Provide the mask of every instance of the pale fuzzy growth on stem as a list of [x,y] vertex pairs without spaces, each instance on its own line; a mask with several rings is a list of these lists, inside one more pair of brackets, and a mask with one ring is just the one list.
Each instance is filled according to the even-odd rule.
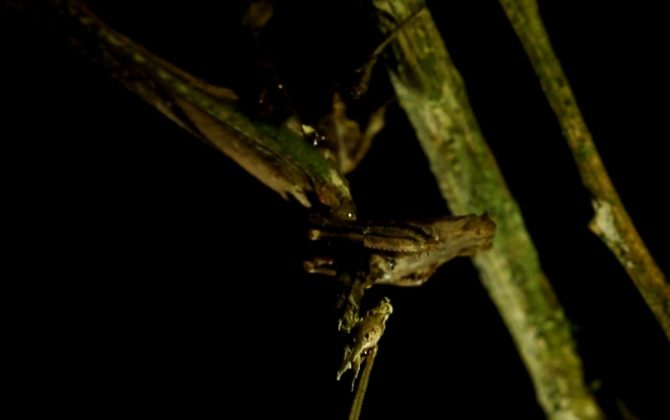
[[559,60],[554,51],[542,21],[536,0],[499,0],[529,58],[546,96],[561,126],[578,168],[583,184],[592,196],[595,215],[589,227],[608,247],[623,266],[661,326],[666,335],[670,340],[670,285],[640,237],[615,188],[600,157]]

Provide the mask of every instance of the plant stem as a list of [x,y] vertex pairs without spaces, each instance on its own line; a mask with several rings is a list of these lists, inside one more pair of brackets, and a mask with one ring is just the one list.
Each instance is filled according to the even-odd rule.
[[361,412],[363,403],[372,369],[378,349],[374,347],[366,358],[364,370],[359,380],[356,391],[349,414],[348,420],[358,420]]
[[[452,63],[436,26],[429,13],[421,13],[397,37],[392,47],[395,66],[389,71],[400,105],[404,108],[428,159],[443,196],[454,214],[488,213],[498,226],[493,248],[473,258],[483,283],[503,318],[534,384],[537,397],[549,419],[598,419],[604,417],[584,381],[581,361],[576,352],[574,339],[562,308],[540,266],[536,250],[526,230],[519,210],[505,183],[494,158],[480,131],[468,101],[462,79]],[[424,6],[424,0],[373,0],[381,30],[387,35],[416,10]]]
[[584,120],[564,71],[553,49],[539,12],[536,0],[499,0],[506,14],[523,46],[540,81],[544,92],[559,122],[577,165],[583,184],[592,196],[592,203],[595,214],[589,225],[590,230],[600,238],[617,258],[630,277],[670,340],[670,286],[639,235],[612,182],[593,142],[592,136]]

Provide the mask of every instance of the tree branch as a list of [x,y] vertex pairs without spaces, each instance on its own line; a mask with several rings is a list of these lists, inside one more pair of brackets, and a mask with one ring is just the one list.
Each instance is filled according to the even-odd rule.
[[590,230],[599,237],[614,254],[625,269],[665,332],[666,336],[670,339],[670,285],[644,244],[624,206],[612,182],[593,142],[592,136],[584,120],[564,71],[553,49],[543,23],[535,0],[499,0],[526,52],[548,100],[559,122],[577,165],[583,184],[592,196],[592,203],[595,214],[589,225]]
[[[393,45],[393,64],[390,75],[401,106],[405,109],[428,159],[443,196],[454,214],[488,213],[498,226],[493,248],[474,257],[482,281],[503,318],[533,381],[539,402],[550,419],[596,419],[604,417],[584,381],[582,367],[568,323],[552,289],[539,264],[537,253],[525,228],[520,212],[506,185],[493,156],[480,131],[468,101],[462,79],[453,65],[429,11],[419,15],[398,34]],[[373,0],[382,31],[388,35],[415,11],[425,6],[423,0]]]

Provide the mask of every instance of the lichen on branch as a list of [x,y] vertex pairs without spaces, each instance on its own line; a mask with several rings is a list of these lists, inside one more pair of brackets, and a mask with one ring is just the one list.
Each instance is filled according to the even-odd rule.
[[[410,24],[404,25],[392,45],[393,64],[389,69],[391,80],[401,105],[413,126],[443,195],[453,213],[462,214],[486,212],[498,226],[493,248],[474,257],[481,279],[507,326],[534,384],[538,401],[550,419],[597,419],[603,416],[584,380],[581,361],[576,351],[576,346],[562,308],[540,266],[537,254],[528,234],[518,207],[509,191],[493,156],[481,133],[467,98],[463,81],[450,58],[430,13],[426,10],[416,16]],[[424,0],[372,0],[381,30],[388,36],[415,11],[425,7]]]
[[527,54],[549,102],[559,122],[578,168],[582,182],[591,195],[594,215],[589,227],[607,246],[617,258],[628,274],[670,340],[670,285],[642,240],[624,206],[609,176],[606,168],[598,152],[563,69],[554,51],[541,18],[536,0],[499,0]]

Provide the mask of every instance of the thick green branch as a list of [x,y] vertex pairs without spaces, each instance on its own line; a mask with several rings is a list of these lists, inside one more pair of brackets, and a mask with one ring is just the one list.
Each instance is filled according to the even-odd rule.
[[[581,362],[576,352],[574,340],[564,313],[540,267],[537,254],[526,230],[518,207],[507,188],[493,156],[480,131],[468,101],[462,79],[452,63],[430,13],[426,11],[419,15],[399,33],[393,46],[394,63],[390,75],[400,103],[405,110],[427,156],[442,193],[453,213],[462,214],[487,212],[498,226],[493,248],[477,255],[474,259],[483,283],[502,315],[533,381],[538,399],[550,419],[594,419],[603,417],[584,381]],[[425,6],[423,0],[373,0],[383,33],[389,34],[415,11]]]
[[334,217],[348,218],[354,215],[354,208],[347,183],[339,171],[302,137],[298,130],[270,125],[250,118],[236,109],[235,103],[237,99],[234,93],[227,89],[210,85],[152,54],[123,35],[113,30],[78,2],[73,0],[55,0],[51,2],[69,27],[69,32],[82,50],[109,70],[112,76],[183,128],[220,150],[269,187],[285,198],[292,197],[306,207],[320,205],[330,209]]
[[618,259],[629,275],[661,325],[666,335],[670,340],[670,286],[640,237],[631,219],[622,203],[593,142],[591,134],[583,118],[563,69],[552,47],[538,10],[536,0],[499,0],[527,53],[548,100],[558,119],[578,167],[583,184],[591,194],[595,215],[589,226],[594,233],[601,238]]

